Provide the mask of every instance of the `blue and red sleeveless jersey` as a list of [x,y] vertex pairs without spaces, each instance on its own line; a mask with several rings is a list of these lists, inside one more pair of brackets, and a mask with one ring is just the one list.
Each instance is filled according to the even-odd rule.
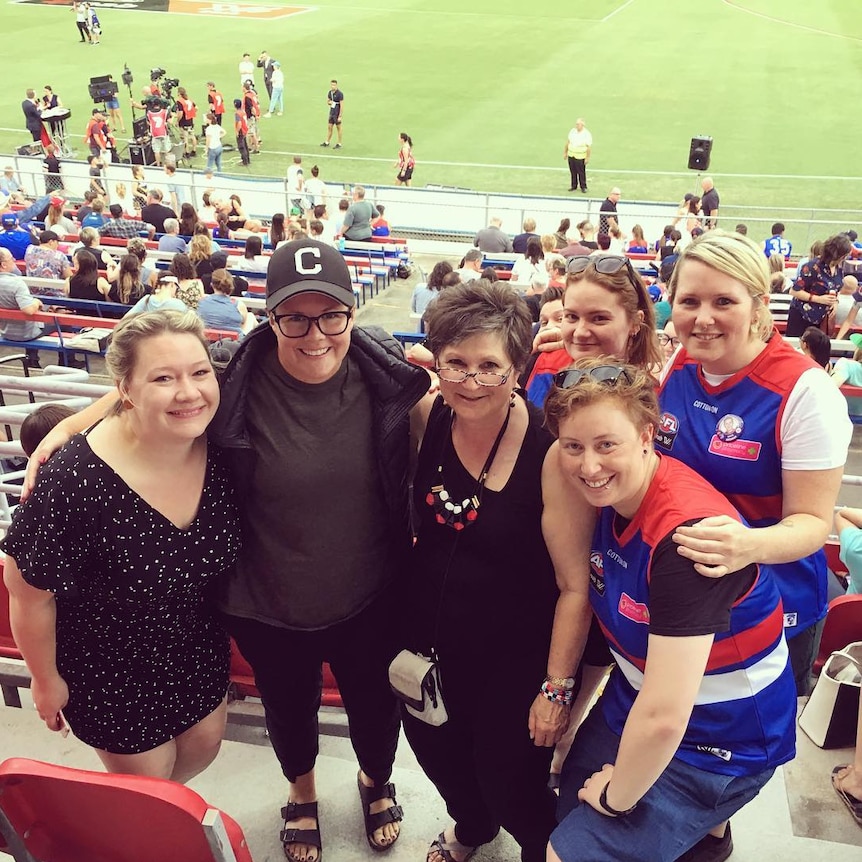
[[[697,362],[680,349],[659,392],[661,417],[656,437],[656,448],[682,461],[726,496],[752,527],[773,525],[782,519],[782,492],[780,427],[787,400],[800,375],[816,365],[775,334],[753,362],[716,387],[707,383]],[[823,550],[797,561],[772,566],[784,604],[787,639],[791,639],[825,616],[827,601],[827,568]]]
[[[675,757],[708,772],[731,775],[752,775],[793,759],[795,752],[796,687],[788,661],[780,597],[769,566],[760,566],[755,582],[731,609],[730,630],[716,634],[686,732]],[[619,537],[614,530],[614,510],[609,507],[600,510],[591,552],[591,603],[617,664],[601,698],[604,717],[613,731],[620,734],[642,684],[650,629],[649,596],[653,552],[657,545],[682,522],[718,514],[740,517],[725,498],[681,462],[664,456],[638,512]]]
[[540,353],[527,382],[526,387],[528,400],[541,410],[552,387],[555,374],[571,365],[573,361],[565,349]]

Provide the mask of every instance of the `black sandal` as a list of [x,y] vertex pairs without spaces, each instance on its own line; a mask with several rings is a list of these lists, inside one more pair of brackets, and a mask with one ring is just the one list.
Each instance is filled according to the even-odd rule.
[[376,813],[370,813],[371,804],[383,799],[390,799],[395,803],[396,790],[395,785],[389,782],[381,786],[368,787],[363,784],[360,773],[357,777],[359,793],[363,809],[363,816],[367,841],[373,851],[382,852],[392,848],[400,836],[400,831],[391,842],[384,844],[378,844],[373,841],[373,833],[377,830],[390,823],[400,823],[403,819],[403,812],[400,805],[395,804],[384,810]]
[[[318,803],[316,802],[300,803],[288,802],[286,806],[281,809],[281,815],[285,822],[284,826],[279,835],[285,855],[290,862],[306,862],[288,851],[288,844],[301,844],[317,848],[316,862],[321,859],[322,851],[322,845],[319,828],[318,813]],[[309,829],[303,829],[286,826],[288,821],[295,820],[304,817],[313,818],[317,824],[317,828]]]

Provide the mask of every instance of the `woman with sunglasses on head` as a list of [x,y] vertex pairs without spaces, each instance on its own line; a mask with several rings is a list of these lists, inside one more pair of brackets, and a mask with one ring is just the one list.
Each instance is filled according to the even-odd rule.
[[779,765],[793,759],[796,697],[783,634],[780,596],[770,570],[748,561],[718,580],[701,577],[694,562],[678,554],[672,537],[679,528],[716,516],[743,526],[741,516],[727,500],[689,467],[654,450],[653,439],[662,430],[653,377],[643,368],[591,358],[560,374],[545,407],[547,426],[558,439],[560,473],[571,490],[598,513],[589,553],[589,600],[617,664],[598,703],[580,727],[562,772],[559,825],[549,840],[548,862],[637,859],[666,862],[681,858],[710,829],[722,822],[757,795]]
[[[663,361],[656,338],[653,304],[643,283],[625,256],[603,254],[571,257],[569,261],[563,320],[557,333],[549,329],[549,344],[564,348],[571,362],[603,356],[658,371]],[[530,728],[538,745],[557,746],[552,765],[551,783],[555,786],[576,726],[612,660],[597,625],[586,618],[586,630],[577,599],[579,582],[576,571],[572,579],[566,578],[557,605],[553,637],[547,663],[547,676],[560,680],[565,691],[561,700],[553,691],[538,691],[531,711]],[[544,518],[545,538],[559,569],[563,560],[576,567],[586,562],[593,513],[559,481],[555,449],[551,451],[543,483],[546,500],[556,503],[547,507]],[[553,375],[547,373],[531,382],[531,396],[536,404],[535,395],[538,386],[545,386],[545,396],[553,387]],[[590,629],[586,646],[579,637]]]
[[427,862],[464,862],[503,827],[520,843],[523,862],[542,862],[554,819],[555,798],[547,787],[551,750],[535,746],[525,731],[531,704],[545,673],[557,589],[554,570],[542,537],[542,466],[551,438],[542,426],[542,417],[517,391],[517,379],[530,353],[531,319],[525,304],[507,285],[481,279],[447,288],[427,310],[428,340],[439,382],[440,397],[423,403],[418,430],[421,441],[413,487],[416,533],[405,616],[406,647],[438,660],[448,721],[433,727],[403,710],[404,731],[423,769],[439,791],[454,822],[429,847]]

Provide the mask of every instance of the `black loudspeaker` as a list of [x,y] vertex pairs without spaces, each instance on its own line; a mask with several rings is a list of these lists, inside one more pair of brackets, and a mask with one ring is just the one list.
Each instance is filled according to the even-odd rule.
[[688,170],[705,171],[709,168],[711,152],[713,141],[711,137],[698,136],[691,139],[688,163]]
[[134,138],[142,138],[149,135],[149,125],[146,117],[142,117],[133,120],[133,134]]
[[129,144],[129,159],[131,164],[142,165],[151,165],[155,163],[155,159],[151,145]]

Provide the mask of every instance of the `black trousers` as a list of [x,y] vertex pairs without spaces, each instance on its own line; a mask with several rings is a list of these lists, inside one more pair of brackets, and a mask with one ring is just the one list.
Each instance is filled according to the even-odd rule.
[[388,666],[396,651],[392,634],[392,601],[384,594],[351,619],[321,630],[301,631],[281,628],[234,616],[225,616],[225,625],[253,670],[265,711],[266,723],[272,745],[285,775],[290,782],[313,769],[318,752],[318,712],[321,698],[322,662],[327,661],[335,675],[349,721],[350,738],[361,769],[377,784],[388,780],[394,761],[399,731],[399,710],[388,683]]
[[579,159],[569,156],[568,161],[571,178],[571,188],[576,190],[579,186],[582,191],[587,191],[586,170],[586,159]]
[[76,23],[81,37],[80,41],[82,42],[91,40],[89,29],[87,26],[86,22],[77,21]]
[[[544,862],[548,839],[555,826],[556,797],[547,785],[553,749],[534,746],[527,727],[529,709],[543,679],[543,664],[539,665],[538,676],[530,669],[527,673],[515,669],[497,681],[476,678],[476,665],[468,660],[460,666],[441,662],[441,679],[449,720],[439,727],[431,727],[403,711],[402,718],[408,740],[421,766],[446,803],[449,814],[455,822],[457,840],[468,846],[477,846],[492,840],[502,825],[521,846],[522,862]],[[499,660],[505,662],[503,649]]]
[[236,138],[237,142],[237,148],[240,154],[242,165],[250,165],[250,156],[247,144],[247,140],[245,134],[237,134]]

